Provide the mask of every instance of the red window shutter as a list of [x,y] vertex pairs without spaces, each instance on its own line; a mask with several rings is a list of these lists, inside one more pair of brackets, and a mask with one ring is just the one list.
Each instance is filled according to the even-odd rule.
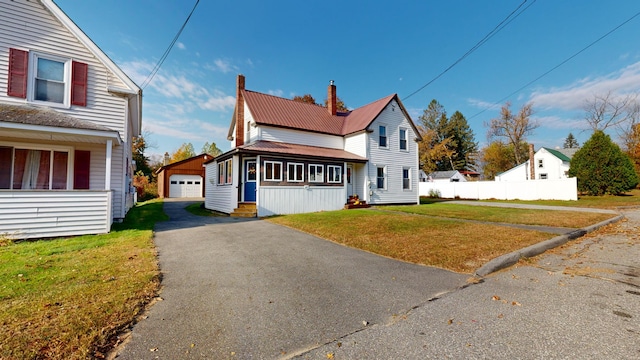
[[28,53],[29,52],[12,48],[11,47],[9,57],[9,71],[8,78],[7,95],[13,97],[26,98],[27,90],[28,60]]
[[74,158],[74,189],[89,189],[90,159],[90,151],[76,150]]
[[72,64],[71,96],[71,105],[86,106],[87,100],[87,85],[88,65],[84,63],[73,61]]

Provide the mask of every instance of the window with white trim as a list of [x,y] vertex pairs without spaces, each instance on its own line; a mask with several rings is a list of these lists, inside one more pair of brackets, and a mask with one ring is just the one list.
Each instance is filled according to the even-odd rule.
[[410,176],[411,170],[410,168],[403,168],[402,171],[402,177],[403,183],[402,181],[403,190],[410,190],[411,188],[411,180]]
[[41,189],[42,190],[64,190],[69,189],[70,163],[69,150],[56,150],[22,147],[0,146],[0,189],[27,190]]
[[324,166],[322,165],[315,164],[312,164],[308,165],[308,181],[311,182],[324,182]]
[[226,182],[226,184],[232,184],[233,175],[232,166],[232,159],[227,159],[225,162]]
[[304,180],[304,164],[300,163],[288,163],[287,166],[287,181],[290,182],[303,182]]
[[379,128],[379,147],[384,148],[388,147],[387,136],[386,126],[380,125]]
[[544,168],[544,163],[543,159],[539,159],[538,162],[538,168]]
[[546,173],[543,173],[539,174],[539,179],[548,179],[548,174]]
[[223,185],[225,182],[226,177],[225,170],[225,163],[223,162],[218,162],[218,185]]
[[48,54],[11,48],[9,52],[9,65],[7,95],[21,98],[36,102],[43,102],[68,106],[72,105],[87,106],[88,64],[74,61],[69,58]]
[[328,183],[341,183],[342,181],[341,174],[342,176],[342,168],[341,166],[333,165],[328,165],[327,167],[327,171]]
[[407,129],[403,128],[400,128],[399,131],[399,149],[404,151],[408,150],[407,133]]
[[386,189],[386,168],[384,167],[377,167],[376,183],[376,187],[379,189]]
[[282,181],[282,162],[270,161],[265,161],[264,164],[265,168],[264,177],[265,181]]

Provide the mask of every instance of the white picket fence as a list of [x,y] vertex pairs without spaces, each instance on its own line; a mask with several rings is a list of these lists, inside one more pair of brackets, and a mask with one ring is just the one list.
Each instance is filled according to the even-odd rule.
[[537,180],[515,181],[481,181],[459,182],[419,182],[419,192],[421,196],[429,196],[432,192],[437,192],[441,198],[452,198],[485,200],[486,199],[509,200],[578,200],[577,193],[577,182],[576,178],[570,178],[558,180]]

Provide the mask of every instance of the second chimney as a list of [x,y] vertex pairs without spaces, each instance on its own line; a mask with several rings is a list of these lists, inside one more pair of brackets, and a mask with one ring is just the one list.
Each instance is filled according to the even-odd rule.
[[331,79],[329,87],[328,85],[328,91],[327,106],[328,110],[331,115],[336,115],[337,113],[337,102],[336,87],[333,80],[332,81]]
[[239,147],[244,145],[244,103],[243,92],[245,89],[245,79],[244,75],[240,74],[237,77],[236,100],[235,114],[236,122],[235,147]]
[[534,148],[534,144],[529,144],[529,155],[530,175],[530,180],[535,180],[535,169]]

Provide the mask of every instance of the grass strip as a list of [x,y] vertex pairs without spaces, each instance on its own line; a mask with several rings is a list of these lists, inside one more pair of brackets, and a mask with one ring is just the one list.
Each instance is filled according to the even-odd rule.
[[489,260],[498,256],[551,238],[554,234],[484,224],[468,223],[451,220],[439,219],[365,210],[343,210],[337,211],[323,212],[272,217],[268,221],[296,229],[342,244],[385,256],[413,263],[443,268],[462,273],[472,273],[475,269]]
[[139,204],[130,211],[122,224],[115,224],[110,234],[10,243],[0,249],[0,359],[82,359],[103,356],[115,334],[128,326],[156,294],[159,286],[159,273],[152,231],[155,222],[168,219],[162,210],[162,202],[149,202]]
[[575,212],[571,211],[520,209],[495,207],[481,206],[471,206],[441,202],[423,205],[391,206],[384,206],[379,208],[383,210],[404,212],[414,214],[451,218],[517,224],[534,225],[573,228],[582,228],[605,220],[616,216],[611,214]]

